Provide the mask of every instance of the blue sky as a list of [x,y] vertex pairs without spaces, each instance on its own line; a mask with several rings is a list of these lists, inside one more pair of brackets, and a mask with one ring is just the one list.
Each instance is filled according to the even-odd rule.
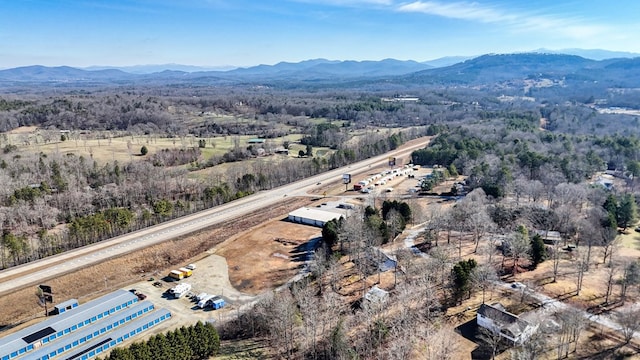
[[281,61],[295,62],[315,58],[338,60],[378,60],[386,58],[423,61],[445,56],[528,51],[541,48],[553,49],[576,48],[640,52],[640,22],[636,20],[640,11],[640,0],[603,1],[599,0],[565,1],[519,0],[490,1],[364,0],[0,0],[0,68],[38,64],[50,66],[68,66],[159,64],[173,63],[206,66],[274,64]]

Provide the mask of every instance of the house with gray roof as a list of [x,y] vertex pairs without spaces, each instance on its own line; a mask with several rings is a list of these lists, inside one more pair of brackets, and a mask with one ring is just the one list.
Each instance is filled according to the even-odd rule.
[[506,311],[502,305],[498,303],[490,304],[482,304],[478,310],[477,315],[477,325],[495,333],[499,333],[502,337],[510,341],[515,344],[521,344],[525,341],[530,338],[532,334],[536,331],[537,325],[532,324],[516,315]]

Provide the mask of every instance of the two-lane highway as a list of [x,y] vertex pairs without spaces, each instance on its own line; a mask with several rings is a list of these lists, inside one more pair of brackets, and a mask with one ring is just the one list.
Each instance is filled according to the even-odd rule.
[[0,295],[59,276],[63,274],[162,242],[182,236],[221,223],[278,203],[286,196],[302,195],[317,187],[318,182],[335,181],[341,179],[342,174],[347,173],[355,175],[368,171],[372,167],[385,164],[389,157],[403,158],[409,156],[412,151],[423,147],[429,142],[428,137],[413,141],[391,152],[344,167],[330,171],[267,191],[263,191],[219,206],[144,229],[41,260],[6,270],[0,272]]

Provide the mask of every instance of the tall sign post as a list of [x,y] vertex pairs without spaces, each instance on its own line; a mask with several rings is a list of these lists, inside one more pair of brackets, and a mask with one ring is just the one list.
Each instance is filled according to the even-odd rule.
[[348,184],[352,183],[351,182],[351,175],[349,174],[343,174],[342,181],[343,179],[343,184],[345,184],[345,193],[348,189]]
[[45,309],[45,316],[48,316],[48,310],[47,303],[53,303],[53,296],[51,286],[42,284],[38,286],[37,291],[37,295],[42,306],[43,305]]
[[391,168],[395,166],[396,164],[396,158],[394,157],[389,157],[388,162],[389,167]]

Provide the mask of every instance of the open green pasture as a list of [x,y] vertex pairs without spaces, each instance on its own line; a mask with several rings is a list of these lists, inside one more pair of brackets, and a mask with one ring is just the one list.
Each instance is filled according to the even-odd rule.
[[[51,154],[55,153],[66,154],[73,154],[93,159],[100,164],[116,161],[123,163],[144,159],[140,154],[141,146],[146,146],[148,150],[148,156],[164,149],[199,147],[199,140],[205,140],[205,147],[200,149],[202,153],[201,161],[205,161],[213,156],[220,156],[237,146],[244,149],[249,146],[249,140],[257,137],[253,135],[234,135],[199,138],[192,135],[170,138],[152,134],[148,135],[124,135],[123,133],[106,131],[60,133],[59,131],[45,131],[32,128],[22,128],[18,130],[3,134],[0,138],[0,146],[12,145],[18,148],[12,152],[22,155],[37,153]],[[286,141],[295,142],[300,140],[303,134],[289,134],[282,137],[271,139],[266,139],[264,146],[279,147]],[[62,135],[66,137],[65,141],[60,140]]]

